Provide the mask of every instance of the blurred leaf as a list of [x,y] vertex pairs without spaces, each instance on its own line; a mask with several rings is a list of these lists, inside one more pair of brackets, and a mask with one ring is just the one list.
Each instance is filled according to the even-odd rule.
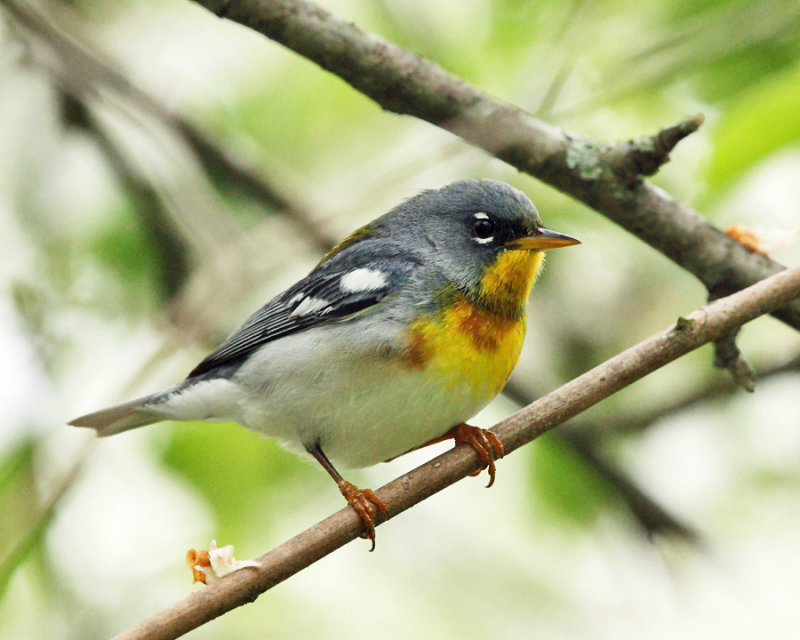
[[[735,1],[694,6],[690,14],[682,10],[689,3],[670,3],[657,6],[657,18],[653,19],[655,6],[637,14],[632,8],[627,9],[632,19],[647,25],[648,36],[631,43],[610,43],[609,50],[598,49],[599,55],[612,53],[606,60],[594,60],[599,72],[598,93],[591,99],[578,105],[578,112],[590,112],[602,105],[616,104],[619,108],[626,99],[639,115],[650,112],[658,120],[671,117],[668,112],[659,113],[666,106],[674,112],[676,95],[684,94],[690,80],[692,97],[713,104],[721,104],[744,93],[768,75],[795,68],[800,51],[800,10],[794,0]],[[664,93],[668,88],[678,89],[671,95]]]
[[218,535],[220,539],[241,539],[238,528],[251,526],[254,521],[263,521],[265,527],[269,525],[269,514],[255,511],[266,491],[279,504],[282,491],[307,473],[316,473],[311,467],[295,456],[282,450],[274,440],[265,438],[231,423],[184,423],[173,429],[169,443],[161,455],[165,464],[183,476],[204,496],[218,519]]
[[[96,235],[89,239],[88,249],[94,257],[100,261],[104,273],[111,273],[121,285],[115,292],[115,302],[130,305],[129,311],[135,310],[137,315],[148,313],[150,309],[144,302],[156,303],[160,263],[154,244],[150,242],[145,231],[137,219],[135,210],[125,203],[109,215],[107,225]],[[118,304],[106,305],[107,311],[113,314],[119,314]]]
[[15,447],[0,461],[0,512],[3,516],[0,520],[0,538],[5,541],[12,540],[29,525],[35,513],[38,502],[38,495],[35,488],[33,464],[35,447],[34,441],[24,440]]
[[[256,78],[234,106],[208,115],[221,130],[235,132],[235,137],[240,138],[242,132],[254,138],[270,157],[280,160],[281,165],[307,168],[329,153],[339,158],[347,150],[342,148],[342,139],[360,140],[363,128],[379,126],[384,119],[380,110],[374,103],[352,89],[344,82],[299,59],[289,59],[282,70],[270,70],[268,76],[262,80]],[[373,144],[382,145],[382,140],[376,140]]]
[[24,440],[12,448],[0,462],[0,520],[0,537],[3,541],[3,550],[0,554],[0,595],[2,595],[8,581],[19,563],[25,559],[25,554],[14,553],[18,545],[25,537],[37,518],[39,507],[39,498],[35,487],[34,466],[35,441]]
[[600,475],[592,471],[578,455],[562,441],[552,437],[542,437],[531,447],[533,458],[530,464],[531,476],[531,485],[537,499],[553,516],[579,527],[589,527],[610,506],[616,507],[620,504],[613,490]]
[[725,113],[714,133],[713,152],[707,175],[708,188],[711,192],[725,189],[743,174],[768,155],[791,145],[797,145],[800,139],[800,67],[795,66],[783,72],[772,76],[739,97]]
[[[686,48],[688,53],[686,73],[692,73],[693,67],[701,72],[695,87],[700,98],[713,102],[724,102],[732,97],[749,95],[751,88],[769,75],[796,68],[800,47],[800,40],[797,36],[800,25],[800,6],[793,0],[761,0],[755,3],[751,0],[722,2],[709,2],[709,10],[688,21],[691,40]],[[673,7],[689,6],[695,3],[672,3]]]

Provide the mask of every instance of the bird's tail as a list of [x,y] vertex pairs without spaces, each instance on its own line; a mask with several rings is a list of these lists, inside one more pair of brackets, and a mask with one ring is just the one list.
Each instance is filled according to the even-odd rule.
[[158,393],[84,415],[72,420],[68,424],[74,426],[93,428],[99,437],[106,437],[169,418],[164,413],[157,410],[158,405],[173,391]]

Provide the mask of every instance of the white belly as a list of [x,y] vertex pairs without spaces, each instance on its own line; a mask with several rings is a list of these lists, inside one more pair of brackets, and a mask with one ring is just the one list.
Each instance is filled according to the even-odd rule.
[[[477,398],[467,384],[445,385],[427,379],[423,371],[411,368],[396,358],[386,357],[367,336],[342,341],[341,331],[302,332],[265,345],[244,364],[232,380],[213,380],[196,384],[169,402],[177,417],[232,420],[250,429],[278,439],[290,450],[304,451],[307,446],[318,444],[335,465],[352,468],[372,465],[399,455],[436,437],[478,412],[491,398]],[[186,407],[178,413],[178,404]]]

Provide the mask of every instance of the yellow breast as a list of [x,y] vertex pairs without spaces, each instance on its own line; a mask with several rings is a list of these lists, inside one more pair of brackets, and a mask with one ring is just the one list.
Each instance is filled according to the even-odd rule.
[[519,250],[504,252],[486,271],[482,279],[480,290],[469,296],[461,292],[451,295],[438,313],[420,318],[411,326],[411,349],[405,361],[407,366],[426,370],[433,377],[440,379],[446,387],[453,388],[469,384],[477,399],[490,399],[501,391],[517,362],[524,338],[526,322],[525,303],[543,261],[543,253]]

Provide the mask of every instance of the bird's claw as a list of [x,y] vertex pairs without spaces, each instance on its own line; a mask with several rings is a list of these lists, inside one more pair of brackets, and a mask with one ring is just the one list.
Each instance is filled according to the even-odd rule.
[[453,428],[452,434],[456,445],[463,443],[470,445],[483,463],[482,467],[470,475],[477,476],[483,469],[487,468],[490,479],[487,488],[493,486],[496,471],[495,460],[504,457],[504,448],[501,441],[492,431],[469,425],[464,422]]
[[342,480],[339,484],[340,491],[346,500],[348,504],[358,515],[362,521],[364,530],[360,536],[371,541],[371,546],[370,551],[373,551],[375,547],[375,523],[376,525],[375,513],[378,512],[385,514],[387,510],[385,503],[370,489],[361,489],[349,482]]

